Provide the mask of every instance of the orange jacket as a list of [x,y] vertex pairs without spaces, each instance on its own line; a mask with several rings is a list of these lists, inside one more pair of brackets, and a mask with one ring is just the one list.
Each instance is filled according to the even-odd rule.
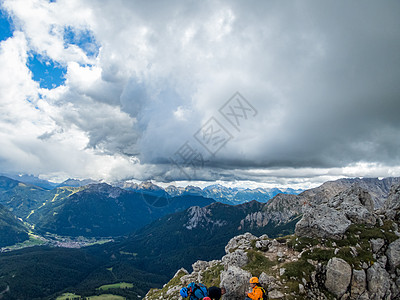
[[257,286],[254,287],[252,292],[247,294],[248,297],[254,300],[262,299],[263,293],[261,289],[261,287]]

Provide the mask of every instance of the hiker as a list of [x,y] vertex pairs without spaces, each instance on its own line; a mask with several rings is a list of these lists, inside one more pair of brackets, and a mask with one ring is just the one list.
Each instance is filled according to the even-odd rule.
[[187,287],[183,287],[180,291],[180,295],[184,298],[189,297],[190,300],[194,300],[203,299],[203,298],[208,296],[208,294],[206,286],[201,283],[199,283],[191,282]]
[[261,286],[257,277],[252,277],[249,282],[252,289],[252,292],[248,293],[245,294],[247,295],[246,299],[259,300],[264,300],[268,299],[268,296],[266,291]]
[[226,291],[225,287],[221,287],[221,288],[214,286],[213,286],[208,289],[208,296],[213,300],[219,300],[223,294],[224,295],[226,292]]

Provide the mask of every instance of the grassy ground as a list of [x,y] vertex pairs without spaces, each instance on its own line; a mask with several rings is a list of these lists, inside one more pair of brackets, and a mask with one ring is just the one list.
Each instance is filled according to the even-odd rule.
[[124,282],[120,282],[122,283],[118,283],[106,285],[101,286],[97,289],[105,291],[103,290],[115,289],[119,289],[132,288],[133,286],[133,284]]
[[[86,297],[85,299],[96,300],[124,300],[127,299],[121,296],[106,294],[102,294],[104,295]],[[57,299],[55,300],[80,300],[84,299],[80,296],[72,293],[65,293],[61,296],[57,297]]]
[[104,295],[94,296],[88,297],[88,299],[93,300],[123,300],[127,299],[121,296],[114,295],[102,294]]

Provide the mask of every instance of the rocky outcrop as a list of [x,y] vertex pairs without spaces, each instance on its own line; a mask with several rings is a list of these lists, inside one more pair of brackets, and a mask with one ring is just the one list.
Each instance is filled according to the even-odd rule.
[[392,299],[391,294],[391,282],[389,273],[381,266],[377,264],[372,265],[367,271],[367,276],[368,288],[370,299],[378,300],[379,299]]
[[[267,202],[261,211],[249,214],[241,221],[239,229],[250,228],[260,228],[268,226],[269,224],[282,225],[294,220],[303,214],[305,208],[311,206],[315,207],[327,202],[337,195],[352,188],[359,189],[360,191],[359,195],[353,194],[352,199],[342,194],[346,200],[341,207],[335,206],[334,209],[346,209],[348,219],[356,218],[359,222],[365,215],[364,223],[374,223],[374,218],[372,214],[374,209],[381,208],[387,199],[391,202],[388,196],[392,186],[400,184],[400,177],[393,178],[385,178],[381,180],[377,178],[365,178],[343,179],[327,182],[318,187],[305,191],[298,195],[279,194]],[[397,208],[400,208],[400,201],[397,201]],[[354,202],[361,202],[361,205],[357,204],[353,206]],[[362,191],[369,191],[365,195]],[[399,196],[400,194],[400,186],[399,188]]]
[[295,231],[297,235],[316,238],[314,237],[341,239],[351,224],[365,224],[369,226],[374,226],[378,218],[373,209],[374,205],[370,194],[365,190],[359,187],[353,187],[342,192],[330,199],[324,200],[319,206],[309,206],[305,207],[303,217],[296,225]]
[[374,204],[371,196],[368,191],[361,188],[357,186],[355,186],[338,194],[328,201],[327,205],[335,209],[344,213],[347,219],[351,221],[352,223],[361,224],[375,225],[377,217],[374,213]]
[[307,211],[304,213],[303,217],[296,225],[295,231],[297,235],[302,236],[313,238],[319,237],[326,238],[331,238],[340,239],[346,231],[351,224],[351,221],[347,219],[344,213],[339,211],[324,204]]
[[236,236],[229,241],[225,248],[225,251],[227,254],[237,249],[246,250],[250,249],[252,248],[251,243],[252,241],[257,239],[257,237],[249,233],[244,233],[246,234]]
[[393,242],[389,245],[387,250],[386,252],[386,256],[388,259],[388,263],[391,270],[393,271],[400,266],[400,239],[397,239],[397,240]]
[[222,299],[242,300],[244,299],[245,293],[248,289],[249,285],[248,283],[250,278],[252,276],[250,272],[241,269],[235,266],[231,266],[226,270],[221,273],[221,286],[225,287],[227,292]]
[[347,262],[342,259],[334,257],[329,260],[326,269],[326,276],[325,287],[339,298],[343,296],[346,292],[351,282],[352,272],[351,266]]
[[351,299],[360,299],[360,298],[368,296],[366,290],[367,286],[366,285],[367,281],[366,280],[366,274],[364,270],[362,269],[360,270],[354,269],[352,273],[351,286],[350,292],[351,296]]
[[227,224],[226,221],[220,220],[216,220],[211,218],[211,212],[209,208],[205,207],[193,206],[188,209],[188,211],[189,219],[185,225],[186,229],[191,230],[198,227],[216,226],[221,227]]
[[388,219],[394,219],[398,221],[400,220],[400,184],[396,184],[398,185],[393,185],[391,189],[388,197],[381,212],[385,214],[386,215]]

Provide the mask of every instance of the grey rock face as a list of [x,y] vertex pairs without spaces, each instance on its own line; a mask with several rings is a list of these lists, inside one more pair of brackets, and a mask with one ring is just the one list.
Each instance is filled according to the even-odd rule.
[[271,243],[271,241],[269,240],[260,240],[256,242],[255,247],[260,250],[264,251],[268,250],[269,246]]
[[210,224],[213,226],[221,227],[227,225],[226,221],[220,220],[218,220],[211,218],[211,213],[210,209],[203,207],[204,208],[197,206],[193,206],[188,209],[189,218],[188,222],[184,225],[186,229],[191,230],[198,227],[203,227],[210,226]]
[[283,293],[277,290],[273,290],[269,292],[269,298],[272,299],[282,299],[286,296]]
[[339,211],[333,208],[329,207],[325,204],[323,204],[318,206],[304,214],[302,219],[296,224],[295,233],[300,236],[304,236],[314,238],[314,237],[333,238],[340,239],[351,224],[351,223],[346,217],[343,212],[339,212]]
[[364,270],[353,270],[352,278],[351,283],[351,299],[357,299],[366,292],[366,274]]
[[363,224],[376,225],[376,217],[374,214],[374,204],[370,194],[365,190],[359,187],[354,187],[340,193],[334,197],[328,202],[328,206],[335,208],[345,213],[346,217],[354,223],[359,224]]
[[225,251],[227,254],[231,252],[236,249],[238,249],[245,250],[253,248],[251,246],[251,241],[257,239],[257,237],[249,233],[246,233],[235,237],[231,239],[225,247]]
[[385,241],[381,238],[377,238],[379,239],[371,239],[370,242],[372,250],[374,253],[378,253],[381,248],[382,248],[385,243]]
[[231,253],[226,254],[222,259],[222,263],[226,269],[230,266],[242,267],[246,265],[249,261],[248,257],[245,251],[240,249],[237,250]]
[[219,260],[207,261],[200,261],[200,260],[192,264],[192,267],[194,272],[201,272],[206,270],[207,268],[212,267],[218,264],[220,264],[220,262]]
[[374,264],[374,265],[370,267],[367,271],[367,275],[368,289],[370,295],[370,299],[383,299],[391,295],[390,287],[391,287],[390,281],[390,277],[387,271],[378,264]]
[[313,238],[317,237],[341,239],[348,228],[353,223],[360,224],[375,225],[377,221],[377,217],[373,211],[374,203],[369,193],[365,190],[359,187],[353,187],[342,192],[330,199],[325,199],[323,203],[315,207],[310,206],[304,210],[303,218],[296,225],[296,234],[300,236],[304,236]]
[[388,197],[384,205],[384,212],[389,219],[393,219],[399,216],[400,214],[400,184],[396,184],[398,185],[393,185],[391,189]]
[[391,243],[388,247],[387,252],[386,250],[386,255],[388,259],[389,265],[391,270],[394,271],[399,265],[400,267],[400,239],[397,239],[397,240]]
[[334,257],[328,261],[326,269],[326,276],[325,287],[339,298],[343,296],[346,292],[348,288],[351,281],[352,275],[352,270],[350,266],[347,262],[342,259]]
[[266,290],[271,291],[271,290],[279,288],[279,284],[277,284],[277,280],[275,277],[271,276],[268,275],[263,272],[259,277],[259,280],[261,284]]
[[226,293],[222,299],[225,300],[243,300],[245,297],[245,293],[248,292],[249,284],[249,280],[251,277],[250,273],[239,268],[234,266],[229,266],[228,270],[221,272],[221,286],[224,286],[226,289]]

